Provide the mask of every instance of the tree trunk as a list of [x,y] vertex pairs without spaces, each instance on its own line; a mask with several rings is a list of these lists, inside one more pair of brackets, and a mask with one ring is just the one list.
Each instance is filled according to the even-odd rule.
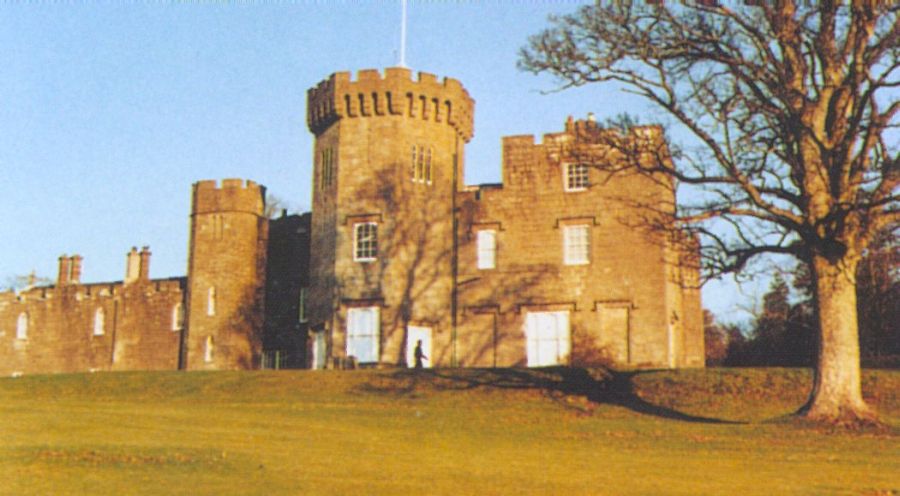
[[853,256],[846,256],[834,262],[821,256],[815,256],[812,266],[815,277],[820,329],[819,350],[813,389],[808,401],[797,413],[810,420],[844,424],[867,424],[877,422],[876,416],[862,398],[855,273],[857,261]]

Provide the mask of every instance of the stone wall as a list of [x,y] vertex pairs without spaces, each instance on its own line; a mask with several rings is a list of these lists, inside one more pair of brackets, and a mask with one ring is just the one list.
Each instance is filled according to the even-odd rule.
[[183,324],[177,317],[184,307],[185,278],[150,280],[149,275],[149,250],[145,247],[140,254],[133,248],[128,261],[135,260],[133,278],[130,265],[125,282],[80,284],[80,257],[61,257],[60,275],[56,285],[28,289],[16,294],[12,292],[0,293],[0,374],[77,372],[108,370],[177,370]]
[[[674,184],[663,175],[633,173],[668,157],[659,127],[640,127],[627,132],[600,129],[592,120],[567,122],[564,132],[546,135],[540,144],[529,135],[504,138],[503,184],[464,187],[464,145],[471,137],[474,102],[458,82],[420,73],[417,82],[406,69],[388,69],[383,76],[375,71],[361,71],[354,82],[348,73],[336,73],[308,92],[307,122],[316,139],[314,150],[310,319],[313,330],[323,332],[328,342],[327,354],[341,364],[348,354],[348,314],[355,308],[378,308],[378,364],[404,365],[410,325],[432,331],[431,366],[518,366],[529,364],[525,324],[530,313],[556,312],[567,320],[571,350],[564,362],[586,364],[611,361],[628,366],[676,367],[702,364],[702,333],[695,267],[686,266],[691,250],[673,240]],[[568,265],[563,261],[563,233],[571,226],[588,226],[590,253],[589,263]],[[378,230],[378,257],[372,260],[355,260],[354,228],[359,223],[374,223]],[[478,231],[495,231],[497,264],[491,269],[478,269]],[[567,165],[572,163],[589,164],[588,186],[567,191]],[[416,175],[416,146],[427,145],[434,168],[424,181]]]
[[[620,365],[664,367],[686,365],[684,328],[696,332],[694,320],[679,326],[685,312],[682,296],[691,290],[681,284],[679,263],[669,257],[668,233],[652,219],[674,201],[670,183],[614,166],[621,159],[602,134],[607,132],[590,121],[569,122],[565,132],[545,135],[542,143],[535,143],[533,136],[516,136],[503,139],[503,184],[472,187],[460,193],[459,278],[461,315],[458,332],[462,365],[526,365],[525,319],[528,312],[567,311],[571,329],[571,363],[586,363],[611,359]],[[589,226],[589,263],[569,266],[564,262],[563,229],[575,225]],[[477,239],[479,230],[496,231],[496,268],[477,269]],[[566,191],[566,165],[574,163],[588,164],[589,186],[575,191]],[[692,353],[696,353],[696,342],[689,340]]]

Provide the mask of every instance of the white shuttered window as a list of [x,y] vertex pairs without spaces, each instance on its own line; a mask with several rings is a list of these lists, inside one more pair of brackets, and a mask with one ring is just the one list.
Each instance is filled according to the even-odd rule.
[[358,363],[372,363],[378,361],[379,349],[380,319],[379,307],[360,307],[348,309],[347,318],[347,356],[354,356]]
[[492,230],[482,230],[477,232],[477,265],[478,269],[494,269],[496,266],[496,231]]

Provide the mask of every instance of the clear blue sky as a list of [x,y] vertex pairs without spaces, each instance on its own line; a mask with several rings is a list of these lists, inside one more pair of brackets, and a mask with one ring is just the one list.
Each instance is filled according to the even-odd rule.
[[[136,4],[0,4],[0,247],[0,286],[11,276],[35,272],[55,279],[58,255],[78,253],[84,257],[83,282],[122,280],[126,253],[133,246],[150,245],[152,252],[151,277],[166,277],[186,274],[190,185],[197,180],[234,177],[254,179],[298,209],[309,209],[312,138],[305,125],[305,91],[335,71],[396,66],[400,34],[400,2],[346,2]],[[548,14],[574,11],[577,2],[410,2],[406,62],[412,69],[460,79],[476,102],[475,137],[467,148],[467,183],[500,181],[500,137],[560,131],[567,116],[594,112],[600,119],[626,111],[654,121],[638,101],[612,89],[595,86],[549,94],[554,82],[516,70],[517,53],[528,37],[547,25]],[[716,285],[704,290],[705,305],[725,316],[734,309],[733,287]]]

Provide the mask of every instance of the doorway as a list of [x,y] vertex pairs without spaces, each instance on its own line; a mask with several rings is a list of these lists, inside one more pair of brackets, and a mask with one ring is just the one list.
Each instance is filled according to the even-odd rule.
[[415,348],[420,340],[422,343],[422,350],[425,357],[423,360],[423,368],[431,368],[432,364],[432,329],[429,327],[413,326],[407,326],[406,364],[412,369],[415,365]]

